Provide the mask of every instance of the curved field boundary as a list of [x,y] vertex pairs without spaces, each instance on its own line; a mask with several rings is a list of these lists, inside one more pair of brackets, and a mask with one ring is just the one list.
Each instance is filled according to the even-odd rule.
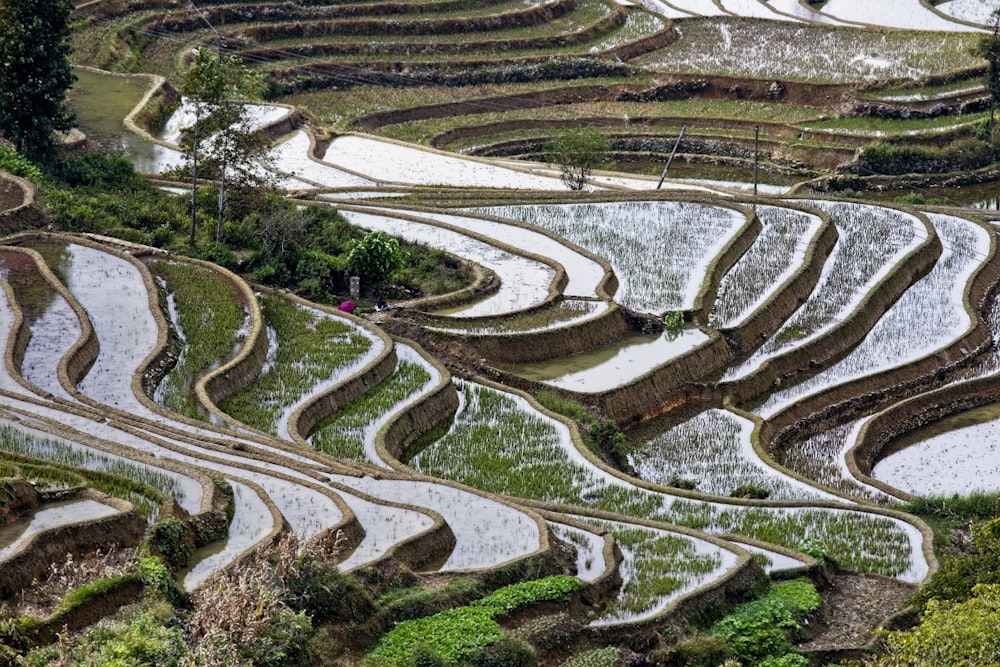
[[382,461],[397,470],[403,469],[398,464],[408,447],[416,440],[440,424],[452,418],[459,406],[459,400],[455,387],[447,370],[438,360],[425,352],[415,341],[394,336],[394,339],[411,346],[430,364],[440,373],[440,380],[421,400],[411,405],[398,413],[379,429],[375,436],[375,449]]
[[708,314],[715,302],[719,285],[722,279],[756,240],[762,229],[762,224],[754,209],[725,205],[724,208],[732,208],[744,211],[746,218],[746,223],[740,227],[721,251],[715,257],[706,268],[705,277],[693,304],[692,316],[695,321],[704,324],[708,321]]
[[453,35],[532,26],[550,22],[575,10],[576,0],[548,0],[543,3],[523,9],[513,10],[490,16],[452,17],[445,18],[384,20],[372,19],[355,19],[300,21],[278,24],[262,24],[225,31],[230,39],[264,42],[291,39],[311,39],[319,37],[357,35],[370,37],[374,35],[391,35],[395,38],[401,35]]
[[989,257],[980,267],[967,285],[963,298],[966,311],[971,315],[972,323],[963,336],[954,342],[913,362],[866,377],[860,378],[835,386],[797,402],[766,420],[761,432],[762,445],[770,452],[786,446],[792,437],[800,437],[843,420],[848,415],[856,415],[931,388],[943,381],[951,370],[962,367],[994,343],[988,325],[979,314],[980,308],[971,304],[980,304],[1000,279],[1000,268],[994,260],[997,253],[997,238],[991,233]]
[[[380,506],[404,509],[424,514],[432,518],[434,524],[428,529],[397,542],[378,558],[358,565],[352,569],[374,567],[393,563],[399,563],[416,570],[435,562],[440,562],[447,557],[456,544],[456,536],[441,514],[429,508],[381,499],[331,481],[330,486],[334,489]],[[340,552],[338,560],[343,561],[353,553],[353,548]]]
[[[891,518],[910,525],[922,535],[921,551],[928,565],[927,580],[938,568],[938,562],[934,553],[932,529],[919,517],[892,509],[855,503],[845,503],[828,500],[761,500],[715,496],[698,491],[666,487],[629,475],[607,464],[587,447],[583,442],[576,423],[543,407],[529,394],[520,390],[482,378],[474,379],[486,386],[521,397],[540,413],[565,425],[569,430],[572,442],[577,451],[590,465],[635,487],[673,498],[686,499],[721,505],[744,507],[812,509],[848,510]],[[587,508],[517,498],[513,500],[521,504],[562,513],[584,513]],[[816,482],[805,480],[811,485],[816,486]]]
[[817,284],[825,262],[837,241],[839,234],[827,213],[816,209],[780,202],[782,207],[817,216],[821,219],[821,227],[806,250],[803,263],[770,297],[736,327],[723,327],[718,329],[730,345],[735,359],[749,353],[778,330],[781,326],[808,297]]
[[307,305],[342,319],[375,335],[382,342],[383,350],[376,357],[334,387],[318,395],[312,396],[301,403],[293,412],[288,421],[289,434],[294,442],[308,445],[305,439],[312,433],[318,423],[344,406],[355,400],[390,375],[395,368],[397,361],[394,345],[388,334],[363,319],[327,306],[311,303],[292,294],[282,294],[283,297],[301,305]]
[[[517,313],[527,313],[548,307],[559,297],[568,281],[565,268],[554,260],[508,244],[497,239],[477,232],[471,231],[449,223],[399,212],[393,209],[343,205],[337,210],[372,215],[378,215],[440,228],[471,238],[512,254],[532,260],[550,267],[556,272],[549,289],[547,297],[541,302],[527,308],[521,309]],[[469,325],[496,320],[496,314],[476,317],[460,318],[460,321]],[[420,316],[429,317],[430,321],[441,321],[442,316],[438,316],[419,310],[413,310]],[[442,320],[452,322],[459,318],[446,318]]]
[[14,175],[4,171],[0,171],[0,177],[4,181],[11,183],[18,187],[22,193],[22,201],[20,205],[0,212],[0,233],[4,233],[38,225],[42,223],[42,217],[35,207],[35,186],[28,180]]
[[[492,363],[510,364],[531,363],[584,352],[620,339],[633,329],[629,314],[616,304],[612,304],[606,312],[580,322],[544,330],[525,333],[482,334],[436,329],[411,333],[435,348],[451,348],[456,344],[460,345],[471,361],[487,360]],[[386,324],[390,327],[408,328],[401,320],[395,319]]]
[[[618,288],[618,281],[610,264],[603,258],[581,246],[549,230],[526,223],[515,219],[481,213],[476,213],[465,211],[455,211],[446,209],[416,205],[393,205],[393,210],[407,210],[428,213],[441,213],[485,220],[499,223],[528,230],[548,237],[601,265],[604,269],[604,275],[600,283],[597,287],[597,296],[604,299],[612,299]],[[446,222],[440,225],[445,226]]]
[[[895,403],[872,416],[862,424],[855,441],[845,456],[848,469],[854,477],[891,495],[908,500],[913,496],[871,476],[871,471],[880,458],[883,450],[894,438],[950,415],[995,402],[1000,391],[1000,375],[993,374],[945,386]],[[994,284],[991,291],[995,291],[998,285]]]
[[[403,57],[422,55],[434,56],[503,51],[508,52],[536,50],[588,43],[625,24],[626,12],[620,5],[616,5],[614,11],[579,29],[541,37],[496,39],[454,42],[405,42],[401,41],[383,42],[373,42],[368,34],[360,41],[312,44],[296,47],[276,49],[264,47],[252,48],[238,51],[237,56],[251,63],[267,62],[278,63],[305,57],[312,59],[323,58],[352,60],[356,58]],[[659,40],[665,46],[673,40]],[[653,46],[646,50],[659,47]]]
[[49,570],[49,564],[62,559],[69,553],[77,558],[113,542],[121,546],[135,546],[141,542],[146,526],[146,520],[126,501],[106,496],[91,489],[86,489],[80,492],[79,497],[97,500],[116,509],[118,513],[98,519],[61,525],[32,535],[12,554],[0,562],[0,598],[8,598],[32,581],[43,578]]
[[843,321],[809,342],[763,362],[759,368],[745,377],[716,385],[715,390],[721,395],[732,395],[734,403],[743,404],[770,390],[777,380],[813,367],[817,363],[828,363],[844,355],[860,341],[888,308],[899,299],[909,286],[929,271],[940,254],[942,247],[935,231],[925,216],[917,214],[926,234],[925,239],[896,263],[894,268],[867,293]]
[[[81,326],[81,335],[59,362],[57,371],[60,383],[67,391],[74,395],[76,385],[86,374],[96,359],[99,351],[99,344],[87,314],[65,286],[55,275],[37,252],[25,248],[9,245],[10,250],[28,255],[36,263],[39,273],[49,286],[62,296],[76,314]],[[38,388],[28,385],[21,376],[15,361],[23,356],[24,348],[27,344],[30,333],[24,325],[19,311],[15,320],[12,341],[16,347],[8,349],[5,353],[8,374],[33,393],[38,393]],[[65,236],[38,232],[27,232],[7,237],[4,241],[8,244],[36,241],[49,242],[59,242],[70,238]],[[9,303],[16,303],[14,296],[10,293]]]
[[740,595],[762,582],[765,578],[761,569],[754,564],[749,553],[745,549],[718,536],[700,532],[682,526],[599,510],[523,499],[521,502],[549,515],[570,514],[664,530],[707,542],[722,549],[736,553],[737,563],[720,577],[677,597],[662,611],[648,618],[637,621],[616,623],[605,626],[588,626],[585,631],[590,637],[619,639],[623,636],[634,636],[656,631],[672,623],[687,623],[690,618],[696,618]]
[[622,584],[620,565],[623,559],[621,552],[611,533],[599,527],[577,521],[570,516],[538,508],[537,512],[548,521],[565,525],[602,536],[604,543],[602,551],[605,567],[603,572],[583,589],[584,599],[595,605],[615,594]]

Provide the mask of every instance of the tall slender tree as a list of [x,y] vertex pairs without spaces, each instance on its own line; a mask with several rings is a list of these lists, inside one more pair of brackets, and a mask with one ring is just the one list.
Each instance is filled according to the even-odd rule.
[[66,103],[66,93],[75,80],[68,59],[70,51],[69,34],[69,18],[72,7],[70,0],[3,0],[0,4],[0,130],[19,152],[39,163],[49,163],[54,159],[56,142],[53,132],[69,130],[73,124],[73,116]]

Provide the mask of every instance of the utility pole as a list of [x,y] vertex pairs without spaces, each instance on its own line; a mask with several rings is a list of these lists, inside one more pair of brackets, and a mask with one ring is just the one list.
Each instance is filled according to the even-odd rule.
[[753,188],[753,196],[756,201],[758,194],[758,173],[759,151],[759,125],[755,125],[754,152]]
[[661,175],[661,178],[656,189],[660,189],[667,175],[668,171],[677,151],[681,140],[686,130],[686,125],[682,126],[681,130],[676,140],[670,155]]

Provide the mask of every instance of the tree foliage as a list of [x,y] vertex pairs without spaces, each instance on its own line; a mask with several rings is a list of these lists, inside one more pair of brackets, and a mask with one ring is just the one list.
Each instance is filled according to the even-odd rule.
[[582,190],[593,170],[600,167],[606,161],[607,151],[607,141],[604,135],[594,128],[581,127],[566,130],[558,134],[550,141],[548,149],[548,162],[560,165],[562,172],[562,180],[571,190]]
[[0,6],[0,62],[3,68],[0,78],[0,130],[16,149],[34,162],[45,164],[54,161],[55,147],[54,133],[72,128],[73,117],[66,104],[66,93],[75,79],[68,61],[70,50],[68,20],[72,5],[68,0],[5,0]]
[[395,271],[403,266],[408,254],[400,248],[398,240],[381,231],[376,231],[368,234],[359,242],[354,245],[347,258],[347,268],[354,275],[359,275],[365,282],[380,283]]
[[874,667],[923,667],[933,665],[953,667],[968,667],[1000,664],[1000,584],[976,585],[969,600],[953,604],[934,600],[929,602],[920,625],[909,631],[890,631],[883,634],[887,654],[870,663]]

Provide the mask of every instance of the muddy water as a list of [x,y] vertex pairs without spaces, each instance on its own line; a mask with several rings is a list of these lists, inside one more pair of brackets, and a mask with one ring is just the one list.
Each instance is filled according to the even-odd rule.
[[144,173],[157,173],[178,164],[178,152],[146,140],[128,130],[123,123],[124,119],[140,101],[152,82],[144,77],[125,77],[76,69],[77,81],[69,93],[80,129],[93,139],[106,146],[122,150],[133,162],[137,171]]
[[52,528],[73,523],[97,519],[117,513],[115,508],[93,500],[70,500],[45,505],[32,514],[14,523],[0,527],[0,559],[8,557],[33,535]]
[[912,494],[923,495],[965,494],[975,491],[1000,491],[1000,403],[994,403],[953,415],[906,434],[890,443],[887,455],[874,466],[873,476],[877,479]]
[[565,389],[593,393],[605,391],[627,384],[648,372],[707,341],[708,337],[698,329],[690,328],[676,334],[634,335],[585,353],[544,362],[517,366],[507,369],[521,376]]

